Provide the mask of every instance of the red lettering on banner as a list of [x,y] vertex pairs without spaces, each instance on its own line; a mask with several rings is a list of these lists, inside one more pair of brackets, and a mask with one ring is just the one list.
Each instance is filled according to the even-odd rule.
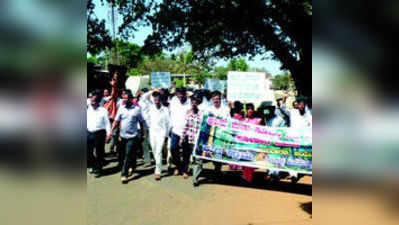
[[241,130],[248,131],[250,130],[250,126],[245,124],[243,124],[239,122],[232,122],[232,129]]
[[255,129],[255,133],[256,132],[260,134],[264,134],[273,136],[277,136],[280,137],[281,135],[281,133],[274,133],[262,128],[258,127],[256,127]]
[[226,127],[227,121],[228,120],[223,120],[212,117],[209,117],[207,121],[209,125],[213,126],[217,126]]
[[275,142],[274,144],[277,146],[288,147],[293,147],[298,148],[301,146],[297,144],[286,143],[282,142]]
[[258,138],[251,138],[244,136],[237,135],[236,138],[239,141],[250,143],[254,143],[266,145],[270,145],[270,141],[262,140]]

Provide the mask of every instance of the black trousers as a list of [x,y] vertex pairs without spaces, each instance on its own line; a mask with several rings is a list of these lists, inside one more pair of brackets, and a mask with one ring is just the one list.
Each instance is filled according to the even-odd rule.
[[87,131],[88,132],[87,141],[87,166],[88,168],[92,168],[96,171],[97,171],[101,170],[104,163],[105,146],[106,132],[105,130],[100,130],[95,132],[91,132]]
[[189,144],[186,140],[183,143],[183,158],[182,167],[181,169],[182,173],[188,173],[190,160],[190,157],[192,153],[194,145],[193,144]]
[[136,168],[137,156],[137,152],[139,145],[140,140],[137,136],[129,139],[121,138],[118,149],[119,153],[119,164],[122,168],[121,172],[121,176],[123,176],[127,177],[129,168],[132,168],[134,171]]

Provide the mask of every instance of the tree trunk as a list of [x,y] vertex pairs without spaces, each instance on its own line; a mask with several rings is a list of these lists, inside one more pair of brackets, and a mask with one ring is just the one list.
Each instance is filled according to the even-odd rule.
[[298,91],[298,95],[304,96],[310,98],[312,97],[312,74],[311,67],[304,65],[306,63],[300,63],[296,68],[298,69],[291,69],[290,71],[294,80],[296,88]]

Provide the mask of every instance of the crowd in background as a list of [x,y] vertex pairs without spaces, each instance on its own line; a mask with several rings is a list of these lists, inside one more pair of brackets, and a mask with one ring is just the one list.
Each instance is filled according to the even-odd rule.
[[[154,179],[159,181],[162,177],[163,167],[162,163],[163,158],[167,158],[168,170],[176,176],[181,175],[187,180],[190,173],[189,166],[191,161],[196,164],[193,171],[193,181],[196,185],[202,169],[203,161],[194,159],[192,155],[196,134],[200,126],[201,118],[204,113],[211,113],[216,116],[227,117],[249,123],[273,127],[292,127],[300,129],[312,126],[312,112],[311,101],[304,97],[297,97],[292,106],[286,106],[286,97],[277,99],[276,103],[270,102],[264,102],[256,108],[253,103],[246,103],[238,101],[228,102],[226,98],[226,92],[212,91],[207,90],[178,88],[168,89],[149,89],[145,88],[134,93],[129,89],[118,90],[117,75],[113,76],[111,83],[111,90],[97,90],[90,92],[87,101],[87,121],[88,143],[87,160],[89,172],[96,177],[103,175],[103,168],[109,163],[105,159],[105,144],[109,142],[109,152],[118,156],[118,167],[121,171],[121,182],[126,184],[135,171],[138,157],[143,159],[145,167],[152,167],[152,157],[155,162]],[[251,182],[254,169],[230,164],[230,169],[242,170],[244,179]],[[268,170],[264,179],[280,179],[288,175],[274,170]],[[221,163],[214,162],[216,174],[221,172]],[[171,169],[173,164],[175,169]]]

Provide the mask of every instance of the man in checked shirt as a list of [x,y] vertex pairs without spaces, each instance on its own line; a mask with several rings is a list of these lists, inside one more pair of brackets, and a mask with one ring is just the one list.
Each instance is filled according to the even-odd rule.
[[188,173],[189,167],[190,157],[192,153],[195,142],[197,131],[199,130],[201,123],[202,113],[199,111],[198,106],[201,102],[201,98],[195,95],[191,95],[191,103],[192,109],[189,110],[185,119],[185,124],[182,137],[179,142],[179,144],[183,149],[183,163],[182,168],[183,178],[186,179],[189,177]]

